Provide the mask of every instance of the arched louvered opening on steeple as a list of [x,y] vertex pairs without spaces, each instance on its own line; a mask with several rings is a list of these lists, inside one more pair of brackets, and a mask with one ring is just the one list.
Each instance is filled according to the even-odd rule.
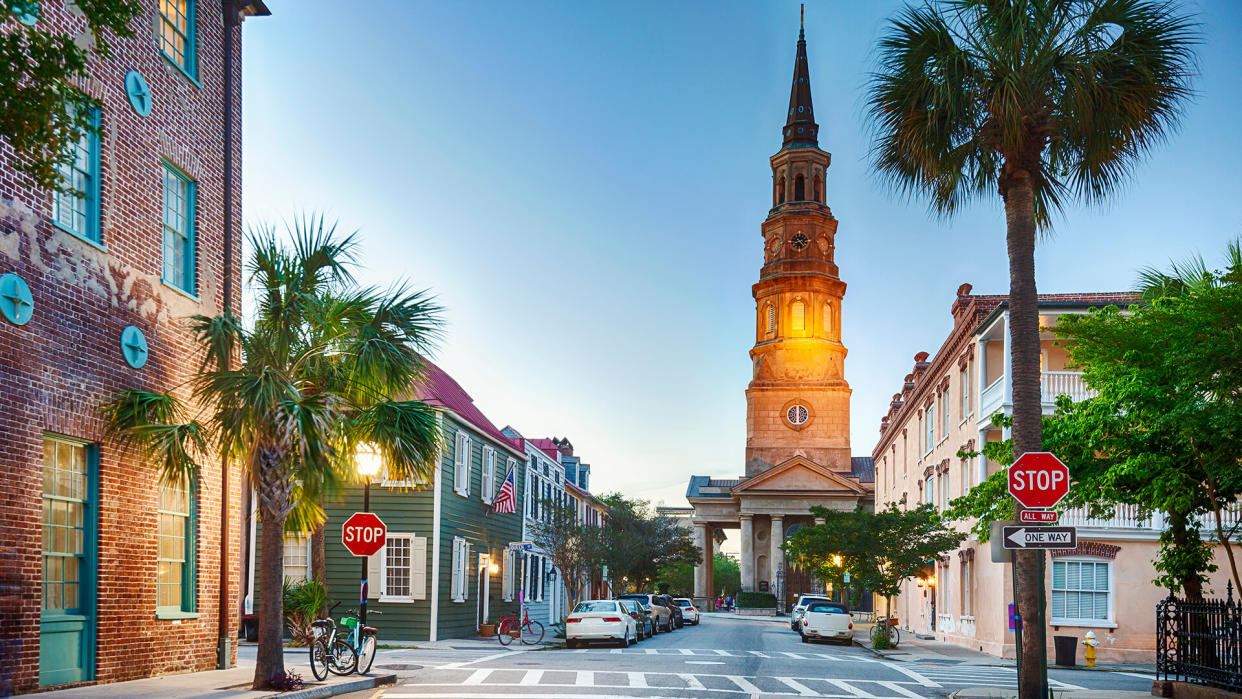
[[825,303],[823,307],[823,335],[830,337],[832,335],[834,322],[833,315],[833,307],[831,303]]
[[822,192],[823,188],[823,181],[821,175],[816,174],[813,183],[813,200],[820,203],[824,203],[824,200]]
[[790,327],[793,332],[805,331],[805,306],[804,302],[800,300],[795,300],[791,306],[791,323]]
[[801,174],[795,175],[794,184],[794,201],[803,201],[806,199],[805,194],[805,177]]
[[775,306],[769,302],[765,308],[765,316],[764,321],[765,333],[771,333],[775,331]]
[[777,179],[776,194],[776,203],[781,204],[785,203],[786,197],[785,191],[786,185],[785,177],[782,175]]

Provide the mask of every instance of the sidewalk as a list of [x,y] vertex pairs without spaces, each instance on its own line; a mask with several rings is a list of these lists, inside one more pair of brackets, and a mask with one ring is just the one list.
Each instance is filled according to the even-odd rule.
[[[1053,690],[1053,695],[1058,699],[1143,699],[1152,697],[1150,692],[1109,690],[1079,690],[1069,691]],[[991,688],[974,688],[958,690],[948,696],[957,699],[1016,699],[1018,695],[1016,691]]]
[[242,663],[231,669],[187,673],[43,692],[36,696],[62,699],[96,699],[104,697],[124,697],[128,699],[263,699],[271,697],[286,699],[319,699],[396,683],[396,674],[372,673],[368,675],[351,675],[342,677],[330,674],[324,682],[316,680],[310,670],[305,649],[299,649],[301,660],[296,660],[291,653],[286,652],[286,671],[300,674],[305,682],[302,689],[288,692],[258,691],[249,689],[254,673],[254,662]]

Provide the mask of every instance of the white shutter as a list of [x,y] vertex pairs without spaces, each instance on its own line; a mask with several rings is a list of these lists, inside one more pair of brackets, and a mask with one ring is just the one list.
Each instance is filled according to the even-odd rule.
[[384,583],[383,579],[382,560],[386,553],[386,546],[381,548],[378,552],[368,557],[368,599],[378,599],[382,592],[381,588]]
[[503,601],[511,601],[513,597],[513,577],[512,552],[508,550],[503,550],[501,557],[502,595]]
[[484,503],[491,503],[493,500],[494,486],[495,458],[495,450],[489,446],[483,447],[483,458],[481,478],[481,497]]
[[469,600],[469,593],[472,579],[470,571],[471,567],[471,546],[469,542],[463,540],[462,573],[462,600]]
[[451,599],[456,602],[463,601],[460,592],[462,576],[462,539],[454,539],[452,551],[451,580]]
[[416,600],[426,600],[427,552],[427,537],[413,537],[411,542],[410,592],[412,598]]

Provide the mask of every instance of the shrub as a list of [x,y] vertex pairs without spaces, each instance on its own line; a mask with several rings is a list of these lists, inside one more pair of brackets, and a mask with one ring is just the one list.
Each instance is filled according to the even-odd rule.
[[302,688],[304,683],[302,678],[298,673],[291,671],[273,673],[269,681],[269,685],[273,688],[283,692],[296,690]]
[[735,604],[739,608],[775,608],[776,604],[776,598],[774,594],[762,592],[750,592],[744,591],[738,593]]
[[313,640],[314,634],[311,625],[321,610],[326,606],[328,597],[324,585],[316,580],[308,579],[296,582],[284,581],[282,588],[283,610],[285,622],[294,646],[306,646]]

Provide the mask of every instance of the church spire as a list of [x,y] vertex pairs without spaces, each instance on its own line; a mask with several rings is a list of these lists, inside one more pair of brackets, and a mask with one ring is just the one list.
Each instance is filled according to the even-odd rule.
[[804,5],[803,5],[793,78],[787,120],[784,130],[783,147],[816,147],[818,143],[817,138],[818,126],[814,120],[804,29]]

